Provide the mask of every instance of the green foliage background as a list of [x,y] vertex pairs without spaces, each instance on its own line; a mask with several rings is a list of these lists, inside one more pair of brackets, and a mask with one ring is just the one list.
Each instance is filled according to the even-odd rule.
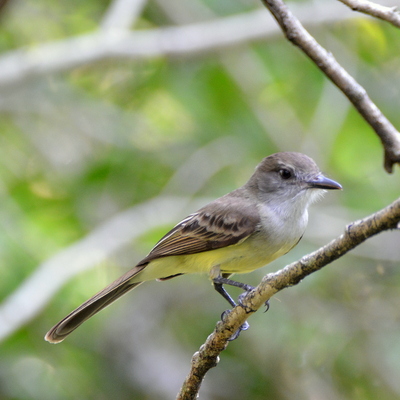
[[[141,59],[107,59],[0,88],[0,316],[7,326],[6,303],[17,289],[55,255],[76,244],[118,214],[161,196],[177,196],[198,205],[243,185],[260,159],[276,151],[301,151],[313,157],[325,173],[343,184],[344,192],[330,193],[310,211],[310,226],[298,247],[279,261],[239,279],[255,285],[266,272],[280,268],[339,235],[350,222],[384,207],[399,196],[399,170],[389,177],[382,168],[382,150],[379,140],[348,102],[304,55],[284,40],[280,34],[256,42],[188,56]],[[67,281],[32,319],[0,342],[0,399],[173,399],[189,369],[191,357],[212,330],[226,305],[203,276],[186,276],[162,283],[153,282],[143,285],[82,326],[62,344],[53,347],[42,339],[46,331],[59,319],[137,262],[178,219],[164,222],[161,210],[155,210],[152,225],[84,272]],[[259,312],[250,319],[251,329],[229,345],[218,366],[206,378],[199,396],[204,399],[391,399],[400,397],[400,313],[399,232],[384,233],[293,288],[277,294],[267,314]],[[335,23],[314,23],[309,31],[352,73],[395,126],[400,127],[400,82],[399,31],[385,23],[351,14],[343,5],[343,19]],[[105,1],[62,1],[9,2],[0,16],[0,51],[5,55],[13,49],[26,48],[95,31],[109,4]],[[182,14],[167,13],[169,2],[150,1],[134,27],[146,29],[204,20],[195,10],[208,10],[204,15],[220,18],[260,8],[258,1],[213,1],[179,2]],[[36,292],[27,294],[29,303],[53,283],[44,279]],[[177,202],[175,214],[182,218],[195,209],[181,209]],[[24,310],[16,308],[10,318]]]

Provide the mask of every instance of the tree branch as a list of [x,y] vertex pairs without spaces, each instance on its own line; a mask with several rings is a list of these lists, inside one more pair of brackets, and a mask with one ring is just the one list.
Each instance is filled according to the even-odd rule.
[[147,0],[114,0],[110,5],[107,10],[105,14],[101,23],[101,29],[109,30],[112,29],[125,30],[129,29],[137,18],[138,18],[146,4]]
[[321,70],[350,100],[361,115],[375,131],[381,140],[384,150],[384,168],[390,174],[393,170],[393,165],[400,162],[400,134],[396,129],[372,101],[365,90],[336,60],[331,53],[327,52],[308,32],[302,25],[299,20],[295,17],[282,0],[261,0],[274,16],[288,40],[301,49]]
[[[128,22],[119,20],[111,9],[112,18],[106,15],[101,28],[93,32],[57,41],[39,44],[32,48],[23,48],[6,52],[0,56],[0,89],[20,84],[29,79],[53,73],[57,73],[90,63],[109,58],[136,59],[148,59],[164,56],[191,56],[198,53],[218,50],[260,39],[279,33],[276,25],[266,19],[265,11],[261,9],[214,20],[180,26],[131,31],[123,28]],[[339,4],[333,3],[319,7],[314,5],[313,10],[318,16],[310,13],[308,5],[298,5],[295,12],[302,16],[304,22],[311,25],[330,23],[350,17],[353,14],[344,15]],[[120,28],[111,30],[103,28],[112,26],[116,27],[118,23]],[[130,24],[135,15],[128,19]]]
[[[189,214],[193,209],[197,209],[212,200],[208,198],[192,199],[193,195],[217,172],[224,168],[235,164],[241,155],[240,144],[230,137],[215,140],[200,148],[190,156],[184,164],[177,170],[163,190],[160,195],[141,204],[136,205],[111,217],[85,237],[62,250],[38,266],[31,276],[30,276],[0,304],[0,342],[5,339],[26,323],[31,320],[44,308],[59,289],[76,275],[96,265],[109,259],[114,252],[131,242],[145,231],[159,226],[173,224],[185,211]],[[196,173],[196,183],[189,180]],[[175,193],[183,193],[183,197],[177,197]],[[229,156],[232,152],[236,155],[235,159]]]
[[388,7],[365,0],[339,0],[344,4],[351,8],[354,11],[358,11],[363,13],[386,21],[390,23],[399,28],[400,28],[400,13],[396,11],[397,7]]
[[209,369],[217,365],[219,354],[227,347],[229,337],[246,321],[249,316],[260,308],[276,293],[286,288],[297,284],[307,276],[321,269],[333,261],[339,258],[369,238],[383,231],[394,229],[400,229],[400,197],[387,207],[363,219],[350,224],[346,228],[343,234],[318,250],[274,273],[267,274],[259,285],[241,300],[242,304],[235,307],[222,321],[218,322],[214,332],[208,337],[206,341],[195,354],[192,359],[191,369],[176,399],[180,400],[196,399],[201,383]]
[[[31,276],[26,279],[23,283],[0,304],[0,342],[6,338],[37,315],[56,293],[66,282],[79,273],[96,265],[108,259],[113,252],[125,245],[146,230],[164,223],[171,224],[178,218],[179,214],[191,201],[187,198],[181,198],[169,196],[161,196],[120,213],[108,220],[84,238],[59,252],[39,266]],[[156,212],[164,209],[164,213]],[[192,209],[193,205],[187,209]]]

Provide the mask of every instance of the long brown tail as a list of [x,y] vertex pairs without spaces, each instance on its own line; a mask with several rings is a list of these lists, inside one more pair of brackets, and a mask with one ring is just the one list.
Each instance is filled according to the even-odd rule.
[[51,343],[58,343],[62,341],[85,321],[129,291],[142,283],[143,282],[129,282],[133,277],[143,270],[146,265],[139,265],[132,269],[82,304],[50,329],[45,336],[45,340]]

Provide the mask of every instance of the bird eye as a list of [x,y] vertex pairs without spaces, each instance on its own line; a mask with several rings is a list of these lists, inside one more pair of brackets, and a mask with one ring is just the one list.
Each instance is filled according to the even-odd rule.
[[286,169],[281,169],[280,168],[279,173],[282,179],[286,180],[291,178],[292,176],[292,172],[290,170]]

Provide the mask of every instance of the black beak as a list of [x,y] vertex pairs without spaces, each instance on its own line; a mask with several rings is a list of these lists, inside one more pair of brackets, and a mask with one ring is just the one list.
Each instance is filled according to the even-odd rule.
[[318,175],[318,176],[307,182],[310,188],[323,189],[331,190],[338,189],[342,189],[341,185],[335,181],[328,178],[321,174]]

